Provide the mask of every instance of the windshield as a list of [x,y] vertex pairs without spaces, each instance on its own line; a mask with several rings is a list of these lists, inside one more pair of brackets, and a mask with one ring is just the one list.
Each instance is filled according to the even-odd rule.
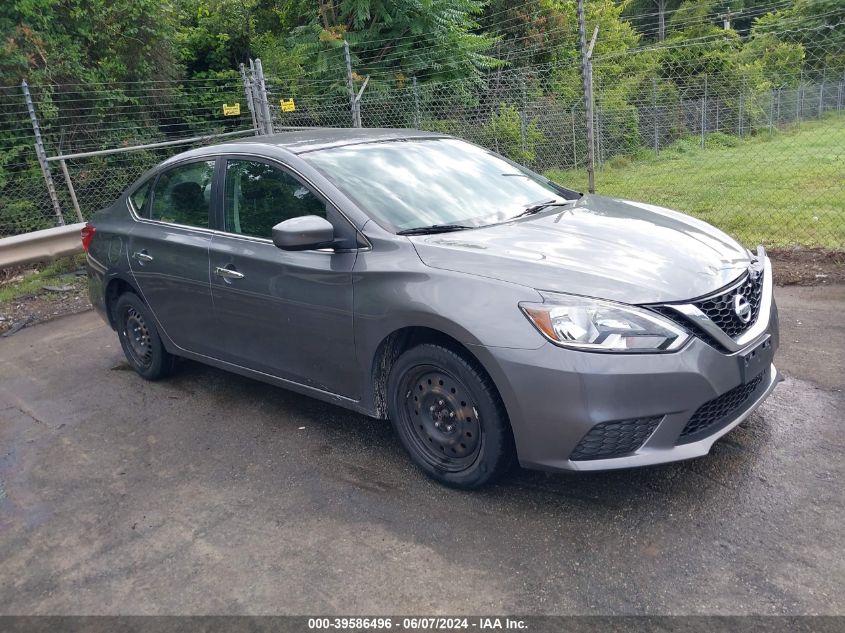
[[476,227],[511,219],[537,203],[561,202],[576,195],[554,185],[544,178],[524,168],[516,166],[488,151],[457,139],[443,138],[423,138],[409,140],[359,144],[310,152],[301,156],[319,170],[382,225],[396,231],[439,225],[453,225]]

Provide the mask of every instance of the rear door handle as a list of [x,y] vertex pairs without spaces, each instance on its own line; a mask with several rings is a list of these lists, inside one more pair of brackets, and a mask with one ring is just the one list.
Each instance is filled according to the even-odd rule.
[[151,262],[155,259],[145,251],[141,251],[133,254],[133,258],[140,262]]
[[244,279],[244,274],[232,269],[223,267],[216,267],[215,271],[215,275],[227,279]]

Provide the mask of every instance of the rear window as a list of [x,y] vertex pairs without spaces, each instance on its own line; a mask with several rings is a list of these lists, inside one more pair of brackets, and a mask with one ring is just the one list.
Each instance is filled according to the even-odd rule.
[[209,214],[214,164],[214,160],[189,163],[177,166],[161,174],[156,182],[154,192],[150,217],[154,220],[187,226],[208,228],[209,224]]
[[145,205],[148,199],[152,183],[152,179],[149,179],[136,189],[135,192],[131,194],[130,199],[135,210],[138,215],[144,215]]

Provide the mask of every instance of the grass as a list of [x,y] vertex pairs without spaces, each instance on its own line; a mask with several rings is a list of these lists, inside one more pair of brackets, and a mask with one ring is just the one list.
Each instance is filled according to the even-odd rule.
[[[764,243],[769,247],[782,248],[795,246],[820,247],[835,250],[845,250],[845,116],[830,115],[820,120],[804,123],[790,130],[763,134],[744,139],[717,133],[707,137],[705,149],[700,147],[700,138],[684,138],[657,154],[653,151],[607,160],[596,173],[596,191],[603,195],[626,198],[660,205],[694,215],[730,233],[748,246]],[[586,170],[553,170],[545,173],[553,180],[582,191],[587,191]]]
[[84,255],[75,255],[77,256],[64,257],[43,265],[33,265],[34,272],[27,274],[22,271],[23,278],[19,279],[15,276],[7,281],[0,281],[0,304],[12,302],[20,297],[27,295],[44,293],[43,286],[61,286],[70,283],[67,278],[61,279],[61,275],[75,271],[84,265]]

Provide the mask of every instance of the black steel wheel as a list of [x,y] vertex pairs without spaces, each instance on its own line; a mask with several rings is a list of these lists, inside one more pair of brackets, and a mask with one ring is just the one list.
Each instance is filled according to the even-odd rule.
[[489,482],[506,471],[513,461],[513,441],[505,410],[491,380],[476,363],[446,348],[430,343],[410,349],[397,359],[391,370],[388,382],[388,404],[390,417],[402,443],[414,462],[425,472],[442,483],[463,488],[476,488]]
[[433,466],[452,472],[464,470],[474,462],[481,448],[481,431],[478,414],[469,391],[460,379],[435,366],[421,365],[404,374],[400,388],[404,396],[404,405],[401,410],[402,422],[412,430],[410,436],[421,456]]
[[128,349],[133,365],[143,368],[149,368],[153,360],[153,348],[149,329],[143,316],[134,306],[128,306],[123,315],[122,336],[126,338],[129,344]]
[[115,321],[121,346],[130,365],[138,374],[149,380],[156,380],[170,375],[175,367],[175,357],[165,349],[148,308],[137,295],[127,292],[118,298],[114,308]]

